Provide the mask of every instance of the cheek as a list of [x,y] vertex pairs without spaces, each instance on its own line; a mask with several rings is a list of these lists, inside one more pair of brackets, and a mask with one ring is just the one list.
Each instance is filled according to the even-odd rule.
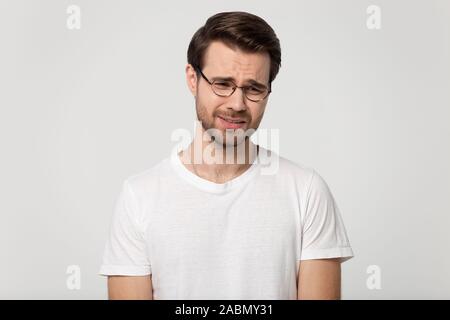
[[255,106],[255,108],[252,108],[248,111],[251,113],[252,123],[259,123],[261,120],[264,114],[265,108],[265,104],[260,106]]
[[202,109],[204,113],[212,117],[216,115],[217,109],[218,111],[223,103],[223,102],[220,97],[210,95],[206,93],[206,95],[201,89],[199,93],[198,91],[197,100],[197,105]]
[[220,106],[220,102],[216,99],[206,94],[200,93],[199,95],[198,93],[196,100],[196,104],[197,112],[202,119],[202,120],[207,122],[208,123],[212,124],[216,115],[217,111]]

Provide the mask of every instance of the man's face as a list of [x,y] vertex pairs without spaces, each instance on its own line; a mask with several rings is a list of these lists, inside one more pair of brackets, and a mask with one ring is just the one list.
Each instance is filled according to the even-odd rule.
[[[251,129],[256,130],[259,126],[263,116],[268,97],[260,102],[254,102],[247,99],[241,89],[237,88],[230,97],[222,97],[215,94],[210,85],[201,75],[197,75],[192,66],[188,64],[186,71],[188,85],[191,91],[196,98],[196,110],[198,119],[201,123],[204,130],[215,129],[221,133],[220,137],[215,136],[217,144],[233,146],[243,142],[245,135],[237,135],[237,141],[225,138],[226,131],[233,134],[240,130],[245,131]],[[269,87],[270,59],[268,53],[250,53],[244,52],[239,49],[233,49],[219,41],[215,41],[210,44],[205,53],[202,73],[211,81],[217,78],[231,78],[237,86],[249,86],[255,82]],[[245,120],[245,123],[231,124],[223,119]]]

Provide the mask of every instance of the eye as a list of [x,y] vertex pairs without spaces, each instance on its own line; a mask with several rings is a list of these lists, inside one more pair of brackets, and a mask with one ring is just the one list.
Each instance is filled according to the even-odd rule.
[[262,94],[264,91],[265,90],[254,86],[251,86],[247,88],[248,93],[250,94],[259,95],[257,94]]
[[215,87],[219,89],[225,90],[230,89],[234,87],[233,83],[228,81],[215,81],[214,84]]

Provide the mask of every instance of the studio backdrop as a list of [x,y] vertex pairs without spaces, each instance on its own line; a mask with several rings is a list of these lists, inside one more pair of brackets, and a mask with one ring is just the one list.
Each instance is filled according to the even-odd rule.
[[[246,11],[262,17],[273,27],[281,43],[282,61],[260,128],[279,130],[278,154],[295,162],[315,169],[327,181],[339,207],[355,257],[342,265],[342,299],[450,299],[450,293],[450,42],[450,2],[445,0],[247,1],[211,1],[1,0],[0,8],[0,299],[103,299],[107,298],[106,279],[98,273],[115,203],[124,179],[151,167],[170,154],[177,142],[172,139],[176,130],[194,131],[195,105],[185,81],[186,51],[193,33],[213,14],[225,11]],[[259,142],[270,149],[274,145],[268,140]]]

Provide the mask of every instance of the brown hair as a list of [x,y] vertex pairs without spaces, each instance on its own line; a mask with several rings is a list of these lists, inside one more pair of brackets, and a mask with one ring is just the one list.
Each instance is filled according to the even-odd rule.
[[266,21],[255,15],[245,12],[223,12],[211,16],[206,22],[193,36],[188,47],[187,56],[188,63],[195,68],[203,68],[203,58],[206,50],[210,43],[215,40],[219,40],[232,47],[237,47],[242,50],[248,52],[268,52],[271,61],[269,83],[275,79],[281,65],[281,50],[279,40],[274,31]]

